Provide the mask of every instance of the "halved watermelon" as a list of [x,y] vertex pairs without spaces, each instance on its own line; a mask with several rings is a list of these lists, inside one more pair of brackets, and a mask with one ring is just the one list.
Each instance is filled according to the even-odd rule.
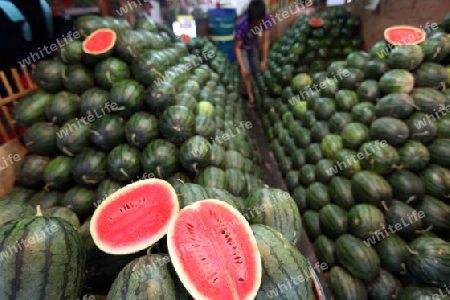
[[98,207],[95,211],[92,217],[90,227],[91,234],[95,243],[99,249],[109,254],[129,254],[138,252],[151,246],[162,238],[167,232],[171,219],[179,212],[179,204],[176,192],[172,186],[164,180],[151,178],[153,179],[142,180],[128,185],[107,197]]
[[384,37],[386,41],[390,44],[394,46],[399,46],[407,44],[420,44],[425,40],[426,36],[425,32],[421,29],[416,27],[405,25],[400,25],[398,26],[394,26],[384,29]]
[[97,30],[92,33],[84,40],[83,45],[83,52],[87,54],[98,58],[103,59],[109,56],[113,52],[114,44],[115,46],[117,36],[115,32],[111,29],[106,28],[102,28]]
[[256,296],[261,283],[262,272],[261,257],[256,240],[246,219],[237,210],[227,203],[209,198],[187,206],[171,221],[167,237],[168,250],[174,267],[182,282],[191,295],[197,300],[253,300]]
[[309,21],[309,25],[313,27],[322,27],[324,23],[324,21],[320,18],[311,18]]

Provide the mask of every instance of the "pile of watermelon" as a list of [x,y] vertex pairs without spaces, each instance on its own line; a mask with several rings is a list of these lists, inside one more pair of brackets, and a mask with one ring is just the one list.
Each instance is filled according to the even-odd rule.
[[264,91],[265,94],[269,94],[273,97],[278,97],[281,95],[282,87],[287,85],[295,74],[302,73],[314,73],[326,70],[330,63],[336,60],[344,59],[350,53],[360,48],[362,43],[359,33],[360,21],[357,17],[352,17],[347,7],[341,6],[337,6],[325,11],[318,12],[311,17],[301,15],[293,26],[287,30],[286,34],[271,46],[267,66],[268,72],[264,72],[264,79],[268,83]]
[[326,71],[313,74],[300,73],[294,76],[291,83],[284,85],[280,96],[266,96],[267,74],[258,77],[254,86],[258,110],[285,181],[302,214],[303,225],[314,245],[318,260],[332,267],[328,275],[328,285],[336,299],[396,299],[401,300],[443,298],[449,294],[447,288],[450,278],[450,165],[447,158],[450,147],[450,52],[450,13],[438,27],[424,32],[411,27],[390,28],[385,31],[385,37],[397,38],[406,33],[414,35],[416,40],[412,43],[393,47],[395,40],[380,41],[373,46],[370,52],[356,51],[349,54],[346,59],[332,62]]
[[[211,299],[211,293],[218,299],[265,299],[273,293],[280,293],[279,299],[315,299],[309,264],[298,250],[302,228],[300,213],[293,198],[285,192],[265,186],[251,131],[253,125],[245,120],[244,103],[237,92],[241,87],[238,70],[207,39],[197,38],[186,45],[180,42],[167,27],[156,24],[146,18],[139,19],[133,29],[126,21],[94,16],[83,16],[76,20],[75,29],[83,36],[60,49],[56,59],[37,63],[33,76],[40,90],[21,99],[13,110],[15,122],[28,128],[21,141],[30,152],[16,166],[16,184],[14,189],[0,198],[0,256],[3,261],[0,270],[0,299],[93,299],[84,294],[108,295],[108,299]],[[297,277],[295,288],[277,290],[279,284],[290,284]],[[194,252],[188,249],[209,241],[215,242]],[[203,55],[213,52],[206,60]]]

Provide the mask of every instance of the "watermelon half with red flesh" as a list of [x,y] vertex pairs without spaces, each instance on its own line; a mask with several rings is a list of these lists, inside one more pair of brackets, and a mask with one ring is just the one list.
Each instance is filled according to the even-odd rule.
[[115,45],[117,37],[116,33],[113,29],[103,28],[97,30],[92,33],[84,40],[83,45],[83,51],[87,54],[94,56],[99,56],[103,58],[111,54]]
[[323,19],[319,18],[311,18],[309,21],[309,25],[313,27],[322,27],[324,23]]
[[99,249],[109,254],[130,254],[138,252],[151,246],[161,239],[167,232],[171,220],[179,211],[179,204],[177,195],[174,189],[168,182],[158,179],[148,179],[135,182],[124,187],[106,198],[98,207],[93,214],[90,225],[91,234],[95,243]]
[[421,29],[416,27],[405,25],[401,25],[397,26],[394,26],[384,29],[384,37],[386,41],[392,45],[397,46],[408,44],[419,44],[423,42],[426,38],[425,32]]
[[207,199],[187,206],[181,210],[177,216],[171,221],[167,235],[167,246],[174,267],[181,281],[190,294],[197,300],[251,300],[255,298],[261,283],[262,270],[261,257],[256,241],[249,224],[242,214],[230,205],[219,200]]

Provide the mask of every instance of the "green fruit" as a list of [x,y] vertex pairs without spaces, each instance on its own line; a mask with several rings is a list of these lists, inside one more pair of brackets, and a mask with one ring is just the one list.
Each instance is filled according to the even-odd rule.
[[394,69],[414,70],[420,65],[424,57],[424,54],[422,50],[421,46],[412,44],[406,44],[399,47],[394,48],[389,54],[387,61],[389,68]]
[[138,149],[142,149],[148,144],[154,140],[159,136],[159,123],[157,118],[150,114],[145,112],[138,112],[129,118],[125,126],[125,136],[128,144]]
[[89,139],[91,124],[85,124],[80,120],[76,119],[72,119],[67,122],[61,126],[60,130],[56,133],[58,137],[56,140],[57,148],[63,153],[68,156],[72,157],[80,153],[83,149],[89,145]]
[[10,221],[22,218],[31,217],[35,215],[35,208],[27,203],[14,202],[14,200],[7,200],[9,199],[0,201],[0,226],[2,226]]
[[63,199],[64,195],[64,193],[56,191],[51,191],[41,190],[43,191],[39,192],[32,197],[28,202],[32,207],[35,207],[39,205],[42,209],[46,209],[51,207],[58,206],[60,205]]
[[384,178],[380,176],[375,173],[368,171],[362,171],[355,174],[352,179],[351,186],[351,191],[357,202],[372,204],[380,208],[383,206],[382,203],[389,204],[392,199],[392,189],[389,184]]
[[29,127],[34,124],[40,122],[45,121],[46,117],[45,114],[45,110],[47,103],[52,99],[52,95],[47,93],[43,91],[37,91],[26,96],[22,97],[14,107],[12,113],[12,117],[17,124],[24,126]]
[[379,276],[374,279],[373,281],[368,284],[367,288],[370,299],[377,300],[391,299],[395,299],[400,289],[401,289],[401,285],[397,278],[387,271],[381,269]]
[[79,64],[75,64],[67,67],[63,71],[62,80],[63,78],[64,87],[71,93],[80,95],[87,90],[93,87],[95,82],[94,77],[92,73],[88,68],[83,65]]
[[361,165],[363,169],[372,171],[380,175],[384,176],[394,172],[399,162],[399,156],[395,148],[385,143],[377,141],[371,141],[362,145],[359,151],[364,154],[364,158],[360,160]]
[[50,158],[42,156],[32,154],[26,156],[19,162],[14,171],[17,184],[23,187],[28,188],[34,188],[41,189],[45,183],[44,179],[45,177],[45,170],[47,165],[50,161]]
[[341,235],[347,233],[347,213],[345,210],[334,204],[328,204],[321,208],[319,213],[320,227],[326,235],[328,237],[332,239],[336,239]]
[[330,197],[328,192],[328,188],[325,184],[317,182],[313,182],[315,183],[310,184],[306,191],[306,199],[309,207],[314,210],[319,212],[321,208],[328,204],[330,204]]
[[410,239],[418,232],[423,229],[423,224],[421,219],[422,213],[418,213],[416,209],[402,202],[395,200],[393,200],[391,205],[387,209],[386,207],[385,218],[387,226],[393,228],[399,224],[402,229],[397,232],[398,235],[406,239]]
[[45,169],[44,180],[46,184],[46,188],[53,190],[65,190],[69,188],[73,185],[74,181],[72,177],[72,172],[71,174],[73,158],[66,156],[57,156],[48,163]]
[[433,197],[425,196],[423,201],[420,207],[419,206],[419,211],[422,211],[424,215],[422,219],[423,224],[425,228],[432,226],[433,232],[445,234],[447,233],[450,226],[450,207],[448,204]]
[[91,148],[87,148],[84,150],[74,158],[72,166],[72,173],[73,177],[78,184],[85,187],[94,187],[98,185],[102,180],[106,178],[107,174],[107,155],[103,152]]
[[[293,198],[287,193],[279,189],[267,188],[263,188],[255,191],[246,199],[246,208],[243,214],[249,220],[250,224],[261,224],[270,226],[279,231],[290,241],[297,247],[299,246],[302,227],[302,223],[300,214]],[[267,208],[262,211],[261,207]]]
[[29,127],[25,133],[23,139],[24,146],[28,148],[31,152],[40,155],[53,155],[58,152],[57,143],[57,133],[59,132],[59,128],[55,126],[50,123],[40,122],[41,123],[36,123]]
[[170,142],[177,144],[181,144],[187,140],[195,134],[195,116],[193,112],[186,107],[178,106],[171,106],[164,111],[160,120],[160,131],[163,137]]
[[68,43],[59,49],[57,53],[59,60],[64,63],[69,65],[74,64],[78,64],[82,62],[83,47],[83,43],[80,41],[76,40],[72,40],[72,41]]
[[[411,96],[415,105],[415,107],[423,113],[433,115],[434,113],[437,117],[439,115],[439,111],[446,110],[445,103],[445,98],[442,93],[431,88],[421,87],[423,88],[416,88],[412,91]],[[432,120],[434,121],[434,115]]]
[[109,92],[96,87],[94,87],[85,91],[81,96],[79,102],[79,110],[82,116],[88,119],[92,119],[91,115],[97,118],[101,115],[111,111],[111,109],[109,106],[109,96],[110,98]]
[[446,196],[450,191],[450,172],[449,170],[438,165],[432,165],[434,164],[428,166],[421,174],[421,179],[424,184],[425,188],[425,193],[430,196],[435,197],[443,201],[448,201]]
[[403,121],[389,117],[384,117],[376,120],[372,123],[369,131],[371,139],[377,139],[383,141],[385,141],[392,146],[397,147],[402,145],[408,140],[409,136],[409,129],[407,125]]
[[363,282],[349,274],[346,270],[338,266],[333,266],[330,271],[328,278],[328,284],[333,295],[335,295],[336,299],[357,300],[364,300],[368,299],[367,292]]
[[141,163],[143,171],[147,173],[155,174],[157,178],[165,179],[174,174],[178,171],[180,166],[179,159],[180,155],[179,150],[175,145],[165,140],[157,139],[148,144],[144,149],[142,153],[142,158]]
[[37,86],[46,92],[53,94],[58,92],[64,89],[64,74],[66,67],[62,62],[54,60],[43,60],[38,63],[33,71],[33,79]]
[[445,90],[448,77],[447,71],[445,67],[439,64],[428,62],[426,62],[421,64],[421,65],[415,72],[415,86],[420,87],[429,88],[439,90]]
[[414,140],[410,140],[397,150],[399,155],[400,155],[400,159],[401,167],[408,170],[413,171],[419,171],[427,167],[429,161],[430,155],[428,150],[426,146],[419,142]]
[[110,95],[110,101],[115,114],[119,116],[124,118],[128,118],[137,112],[141,111],[144,107],[145,104],[144,99],[144,87],[136,81],[131,79],[127,79],[117,83],[111,88]]
[[351,180],[338,176],[334,176],[331,180],[328,187],[331,200],[332,203],[336,204],[342,208],[348,210],[352,208],[355,204],[355,200],[351,192]]
[[45,216],[60,218],[70,223],[74,228],[78,229],[80,226],[80,222],[77,215],[72,211],[65,207],[61,207],[55,206],[44,210],[43,212]]
[[333,267],[336,263],[335,250],[335,243],[326,236],[324,235],[320,235],[315,239],[314,244],[314,248],[318,261],[326,263],[326,264],[329,268]]
[[311,210],[307,210],[303,215],[302,218],[303,224],[305,228],[305,230],[309,238],[313,241],[320,235],[322,234],[322,231],[320,227],[320,222],[319,213],[315,211]]
[[[75,300],[81,295],[82,283],[85,261],[85,256],[80,237],[71,224],[59,218],[36,216],[32,216],[15,220],[1,227],[0,231],[1,249],[5,250],[2,254],[5,258],[0,269],[0,274],[3,279],[0,284],[0,298],[6,299],[12,296],[17,299],[56,299],[61,298]],[[20,249],[20,255],[14,255],[11,249]],[[28,241],[27,246],[22,245],[17,241]],[[31,276],[32,280],[25,280],[23,276]],[[53,245],[60,245],[61,247],[55,249]],[[19,279],[20,285],[15,284]],[[4,249],[9,249],[10,254]],[[43,267],[46,271],[42,272]]]
[[170,258],[167,254],[153,254],[134,259],[122,269],[113,283],[108,293],[108,299],[116,299],[124,297],[138,299],[146,299],[151,297],[155,297],[163,299],[182,299],[179,291],[177,277],[171,269]]
[[349,211],[348,216],[348,222],[349,232],[355,236],[361,239],[369,239],[376,234],[381,231],[385,230],[386,226],[385,219],[382,211],[376,207],[372,205],[368,204],[357,204]]
[[389,71],[381,76],[379,83],[381,92],[385,94],[398,93],[404,93],[409,94],[413,89],[415,81],[414,77],[411,73],[406,70],[397,69]]
[[368,79],[368,80],[363,81],[359,86],[357,90],[357,99],[361,102],[366,102],[377,103],[379,100],[380,96],[380,92],[378,82],[372,79]]
[[2,196],[0,198],[0,202],[5,201],[9,201],[17,203],[24,203],[28,202],[37,191],[36,190],[20,187],[16,187],[11,190]]
[[406,261],[406,265],[412,274],[427,284],[433,285],[442,286],[448,283],[450,279],[450,270],[447,263],[450,252],[450,243],[438,238],[421,237],[416,239],[409,245],[408,254]]
[[93,122],[90,130],[90,134],[89,138],[92,144],[98,149],[102,151],[108,152],[124,142],[125,138],[124,139],[125,121],[121,117],[114,115],[105,115],[98,119]]
[[413,111],[416,106],[414,100],[410,95],[406,94],[401,94],[395,93],[393,94],[389,94],[385,96],[378,101],[376,105],[376,116],[379,118],[386,117],[390,117],[400,119],[404,119],[408,118]]
[[432,142],[435,138],[438,130],[436,122],[430,117],[434,116],[419,112],[414,112],[406,121],[410,131],[410,138],[415,141],[425,144]]
[[107,166],[108,172],[111,177],[111,179],[120,182],[129,182],[133,179],[138,177],[141,173],[140,160],[141,153],[136,149],[127,144],[123,144],[116,147],[108,154],[107,161]]
[[423,183],[418,176],[411,172],[406,170],[398,170],[387,179],[392,188],[393,192],[393,198],[408,204],[420,204],[425,196],[425,188]]
[[377,252],[380,258],[380,263],[382,268],[396,275],[404,274],[406,271],[405,263],[407,254],[407,250],[406,249],[407,245],[406,241],[402,239],[399,235],[395,234],[391,234],[387,236],[381,235],[377,236],[378,241],[373,238],[368,241],[375,246]]
[[66,192],[62,201],[61,206],[69,207],[69,209],[73,211],[77,215],[80,220],[84,220],[86,218],[91,215],[94,209],[94,203],[96,199],[96,195],[95,190],[79,187],[74,187]]
[[[261,300],[274,297],[278,299],[309,299],[313,293],[313,284],[311,278],[310,268],[308,262],[291,242],[272,227],[261,225],[251,225],[261,256],[261,261],[263,268],[260,288],[255,299]],[[281,282],[286,284],[291,281],[294,281],[296,288],[284,289],[280,285]],[[281,265],[284,272],[279,272]],[[273,259],[275,254],[278,262]]]
[[117,58],[113,57],[110,57],[106,59],[99,62],[95,65],[94,74],[95,80],[98,85],[103,89],[110,90],[116,83],[120,82],[129,78],[130,73],[129,68],[125,62]]
[[372,280],[379,275],[380,267],[380,260],[375,250],[371,247],[366,245],[360,240],[349,234],[343,234],[336,241],[336,256],[339,263],[351,274],[357,278],[363,280]]

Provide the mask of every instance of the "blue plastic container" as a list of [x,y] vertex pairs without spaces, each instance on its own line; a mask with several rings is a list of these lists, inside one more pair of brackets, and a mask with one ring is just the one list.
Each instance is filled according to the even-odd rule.
[[209,36],[212,42],[230,61],[235,62],[236,58],[234,51],[234,41],[237,17],[236,9],[226,8],[220,9],[212,9],[208,11],[208,28]]

